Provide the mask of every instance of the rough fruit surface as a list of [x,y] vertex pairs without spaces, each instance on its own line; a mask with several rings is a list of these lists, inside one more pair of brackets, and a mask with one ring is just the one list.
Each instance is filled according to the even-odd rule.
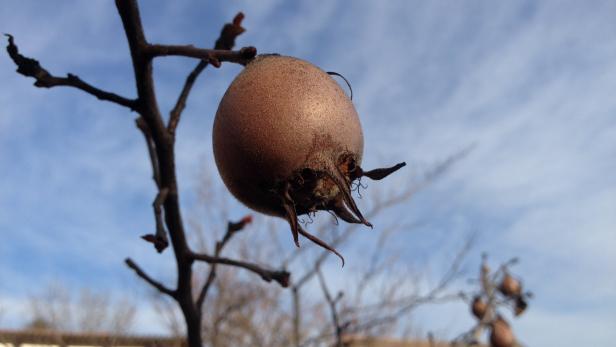
[[324,167],[337,160],[340,153],[352,153],[359,164],[363,151],[363,136],[358,116],[351,101],[337,83],[325,72],[310,63],[292,57],[276,56],[263,56],[247,65],[231,84],[220,103],[214,124],[213,141],[216,163],[224,182],[235,197],[248,206],[263,213],[281,216],[285,213],[276,194],[271,191],[274,186],[296,174],[302,168],[317,168],[321,163]]

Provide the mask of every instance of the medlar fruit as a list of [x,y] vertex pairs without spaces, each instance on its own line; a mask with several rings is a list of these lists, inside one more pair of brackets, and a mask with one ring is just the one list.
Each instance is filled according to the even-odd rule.
[[505,319],[499,316],[491,323],[490,344],[491,347],[515,347],[515,338],[511,329],[509,325]]
[[275,55],[264,55],[256,58],[234,79],[221,100],[215,117],[213,133],[213,147],[216,164],[226,186],[237,199],[252,209],[267,214],[284,218],[289,222],[297,246],[299,234],[339,255],[336,251],[324,242],[304,230],[298,221],[297,216],[323,210],[330,211],[345,222],[371,225],[360,212],[351,194],[352,183],[364,176],[374,179],[382,179],[406,164],[402,163],[389,168],[364,171],[361,167],[364,141],[361,125],[356,111],[350,99],[328,73],[305,61],[291,57]]
[[520,282],[509,274],[510,273],[505,273],[505,274],[499,287],[500,292],[504,295],[508,297],[513,298],[517,297],[521,295],[522,288]]
[[481,296],[475,296],[473,300],[471,307],[471,310],[473,314],[477,319],[481,320],[485,316],[488,306],[487,308],[487,303],[483,300]]

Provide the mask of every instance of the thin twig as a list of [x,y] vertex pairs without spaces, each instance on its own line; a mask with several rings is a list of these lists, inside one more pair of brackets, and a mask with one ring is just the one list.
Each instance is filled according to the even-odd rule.
[[[234,235],[244,229],[246,225],[252,222],[252,216],[246,216],[238,222],[228,222],[227,230],[222,240],[217,242],[215,248],[215,257],[219,257],[224,247]],[[210,269],[208,276],[200,292],[196,302],[197,307],[200,308],[202,307],[206,297],[208,291],[216,276],[216,263],[212,263]]]
[[200,48],[190,45],[171,45],[152,44],[144,46],[144,53],[150,58],[154,58],[164,56],[182,56],[196,58],[208,61],[211,64],[215,67],[219,67],[222,62],[227,62],[236,63],[241,65],[245,65],[252,61],[256,55],[257,51],[255,47],[244,47],[239,50],[234,51],[226,50],[206,49]]
[[324,296],[329,307],[332,320],[332,324],[334,325],[336,337],[336,347],[343,347],[342,338],[343,329],[340,324],[337,309],[337,303],[342,296],[342,292],[335,298],[332,297],[328,288],[326,284],[325,279],[320,269],[321,268],[317,268],[317,274],[321,288],[324,294]]
[[283,287],[288,287],[290,278],[290,272],[283,270],[272,270],[266,269],[256,264],[227,258],[210,256],[210,255],[199,253],[190,253],[189,258],[194,260],[203,261],[212,264],[221,264],[239,267],[250,271],[258,275],[267,282],[274,280]]
[[162,293],[166,294],[174,298],[176,297],[176,291],[170,289],[161,283],[153,279],[148,275],[130,258],[125,258],[125,262],[129,268],[133,269],[137,275],[143,279],[148,283],[157,289]]
[[138,105],[136,100],[127,98],[113,93],[102,90],[87,83],[82,80],[77,76],[69,73],[66,77],[59,77],[51,75],[47,70],[43,68],[37,60],[23,56],[19,52],[18,48],[14,43],[14,37],[9,34],[5,34],[8,38],[7,52],[17,66],[17,72],[25,76],[35,78],[36,82],[33,84],[37,87],[48,88],[59,86],[65,86],[77,88],[96,97],[101,100],[112,102],[122,106],[127,107],[134,111],[137,111]]

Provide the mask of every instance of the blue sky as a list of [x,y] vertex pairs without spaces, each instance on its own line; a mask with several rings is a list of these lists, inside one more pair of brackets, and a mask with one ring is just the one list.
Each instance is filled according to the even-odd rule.
[[[480,233],[473,257],[486,250],[496,262],[518,255],[523,261],[516,269],[536,296],[527,315],[513,324],[522,340],[532,346],[608,346],[616,337],[616,102],[616,26],[614,1],[294,1],[237,1],[206,4],[199,1],[141,1],[145,32],[151,42],[211,45],[223,24],[240,9],[247,15],[239,45],[255,45],[261,53],[272,52],[301,57],[325,69],[342,73],[353,83],[356,105],[365,130],[365,167],[406,160],[410,169],[426,167],[471,144],[477,144],[471,154],[401,210],[390,211],[392,216],[402,213],[415,214],[429,221],[418,240],[409,236],[409,261],[424,262],[426,255],[439,252],[437,239],[459,240],[472,231]],[[31,80],[15,74],[13,64],[4,53],[0,57],[0,230],[0,303],[8,308],[0,324],[17,327],[26,297],[47,281],[59,279],[74,286],[86,286],[119,293],[129,288],[137,298],[141,286],[121,262],[129,254],[162,278],[174,272],[170,254],[157,255],[137,237],[154,227],[150,204],[155,193],[142,137],[134,127],[134,114],[71,89],[35,89]],[[74,73],[100,87],[133,97],[134,89],[127,46],[114,5],[104,1],[2,1],[0,31],[14,34],[22,53],[37,58],[54,74]],[[206,71],[194,90],[178,133],[178,171],[185,205],[190,205],[203,163],[211,158],[211,126],[218,100],[240,67],[229,65]],[[155,64],[159,100],[164,111],[172,105],[187,71],[195,64],[190,59],[168,58]],[[471,324],[463,308],[447,307],[415,316],[425,328],[454,332]],[[140,331],[150,332],[153,318],[143,312],[138,323]]]

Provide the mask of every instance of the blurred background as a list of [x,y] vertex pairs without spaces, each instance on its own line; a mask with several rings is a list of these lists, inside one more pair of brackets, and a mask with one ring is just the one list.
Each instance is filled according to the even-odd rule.
[[[278,53],[303,58],[328,71],[340,72],[351,82],[365,137],[364,168],[383,167],[405,160],[408,166],[384,182],[368,182],[359,205],[368,210],[400,195],[405,198],[377,212],[372,220],[375,229],[357,227],[340,248],[348,264],[344,269],[335,257],[326,258],[319,267],[331,291],[358,296],[356,283],[378,263],[382,269],[359,301],[365,302],[385,296],[381,284],[400,285],[402,297],[429,295],[455,263],[456,275],[448,283],[444,296],[477,287],[466,280],[477,277],[482,252],[496,265],[513,257],[521,258],[513,270],[535,295],[525,316],[510,321],[519,339],[530,346],[611,346],[616,334],[616,109],[616,20],[616,1],[386,1],[237,1],[226,2],[176,1],[141,1],[141,13],[149,42],[211,47],[223,26],[240,10],[247,14],[237,46],[256,46],[260,53]],[[10,58],[2,53],[0,63],[0,327],[18,329],[36,320],[36,303],[54,291],[77,303],[84,295],[130,309],[130,323],[121,325],[134,334],[172,334],[169,312],[153,292],[123,264],[124,257],[131,256],[154,277],[173,284],[176,268],[170,250],[160,255],[139,237],[154,230],[151,203],[156,194],[145,144],[134,123],[135,114],[70,88],[37,89],[32,80],[17,74]],[[130,56],[120,20],[111,1],[2,1],[0,31],[14,35],[22,54],[38,59],[51,73],[62,76],[70,72],[95,85],[132,98],[135,94]],[[219,69],[208,68],[195,85],[178,131],[177,164],[182,203],[194,244],[207,249],[224,232],[227,220],[238,220],[251,212],[227,194],[212,159],[211,130],[218,101],[241,67],[226,63]],[[305,242],[299,255],[284,221],[258,216],[229,252],[276,266],[286,262],[296,277],[322,253]],[[412,308],[385,334],[425,338],[429,332],[440,339],[451,339],[474,325],[466,302],[450,301]],[[185,58],[156,59],[154,75],[161,109],[165,112],[172,108],[185,78],[196,62]],[[319,320],[323,294],[316,275],[302,292],[306,307],[315,307],[313,322]],[[345,233],[325,212],[306,228],[323,231],[330,240]],[[288,300],[277,287],[240,274],[236,281],[253,284],[287,308]],[[76,320],[62,328],[79,329]]]

